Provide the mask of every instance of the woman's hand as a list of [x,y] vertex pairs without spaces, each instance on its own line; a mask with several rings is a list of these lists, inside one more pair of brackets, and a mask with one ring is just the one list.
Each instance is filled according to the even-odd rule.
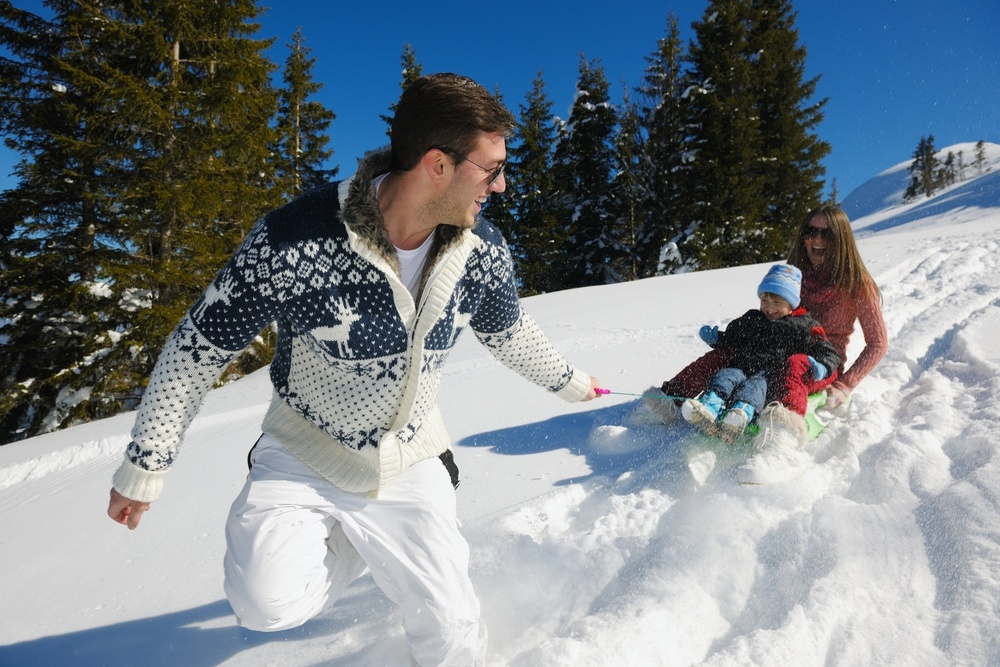
[[850,397],[850,391],[837,384],[829,386],[827,393],[827,399],[824,407],[830,411],[838,411],[842,408],[846,410]]

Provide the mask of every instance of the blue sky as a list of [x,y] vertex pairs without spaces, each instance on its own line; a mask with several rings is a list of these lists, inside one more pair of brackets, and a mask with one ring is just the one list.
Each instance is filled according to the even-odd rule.
[[[706,0],[679,0],[669,3],[646,0],[611,4],[591,0],[496,3],[422,3],[391,0],[371,4],[322,0],[271,0],[259,36],[277,38],[269,56],[280,66],[284,62],[291,35],[299,25],[317,63],[313,74],[324,87],[316,97],[338,115],[330,130],[334,164],[347,176],[362,153],[386,142],[385,123],[379,118],[398,97],[403,46],[411,43],[425,72],[451,71],[469,75],[491,90],[499,88],[508,106],[516,113],[540,70],[555,114],[565,118],[573,97],[581,56],[601,62],[615,98],[640,84],[650,55],[665,32],[670,9],[677,15],[686,43],[691,37],[690,23],[702,19]],[[838,3],[798,1],[796,26],[807,52],[807,76],[821,75],[816,98],[829,97],[819,135],[834,149],[825,162],[828,188],[836,177],[840,198],[884,169],[910,158],[921,136],[934,135],[936,147],[981,139],[1000,144],[1000,2],[994,0],[844,0]],[[4,149],[0,153],[0,189],[14,185],[8,175],[15,156]],[[42,4],[36,0],[14,0],[15,6],[36,10]]]

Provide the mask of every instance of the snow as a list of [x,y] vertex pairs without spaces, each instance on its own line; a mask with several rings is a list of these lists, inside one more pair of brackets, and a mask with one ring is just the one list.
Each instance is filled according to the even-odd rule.
[[[851,412],[808,445],[808,462],[792,480],[767,487],[743,487],[734,481],[732,453],[715,452],[715,466],[682,430],[638,423],[634,395],[670,376],[706,349],[696,335],[701,324],[722,324],[752,305],[765,265],[684,274],[532,297],[524,305],[569,358],[619,394],[572,406],[544,394],[497,364],[469,335],[459,343],[446,369],[440,401],[462,473],[458,507],[472,548],[472,572],[490,634],[489,664],[496,667],[619,665],[1000,665],[1000,469],[999,464],[1000,386],[1000,145],[987,145],[988,170],[933,196],[903,205],[904,176],[881,174],[847,198],[864,216],[855,221],[863,256],[883,291],[890,353],[856,391]],[[247,632],[236,625],[222,591],[225,516],[246,475],[245,459],[271,395],[265,370],[210,393],[160,499],[132,533],[105,517],[110,479],[126,445],[133,415],[125,414],[0,448],[0,665],[406,665],[407,648],[398,613],[367,576],[354,583],[345,598],[299,629],[271,635]],[[858,331],[848,354],[861,347]]]

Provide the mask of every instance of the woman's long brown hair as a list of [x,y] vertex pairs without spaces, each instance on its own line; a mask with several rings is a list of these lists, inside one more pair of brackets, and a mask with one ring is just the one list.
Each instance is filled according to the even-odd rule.
[[857,294],[869,285],[879,289],[864,264],[859,252],[848,217],[840,207],[832,204],[824,204],[810,211],[801,223],[788,255],[788,263],[804,270],[810,270],[812,266],[805,248],[805,231],[812,219],[820,215],[825,217],[834,237],[829,244],[825,261],[819,270],[827,279],[829,284],[846,293]]

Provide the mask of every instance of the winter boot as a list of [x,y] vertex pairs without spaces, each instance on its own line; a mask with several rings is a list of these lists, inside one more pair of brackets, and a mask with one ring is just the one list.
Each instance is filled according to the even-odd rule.
[[763,410],[758,421],[760,430],[752,445],[753,455],[737,469],[737,479],[744,484],[768,484],[781,481],[791,476],[808,461],[809,457],[802,449],[807,439],[807,427],[803,417],[778,403],[772,403]]
[[721,436],[728,442],[733,443],[742,435],[746,427],[752,420],[755,413],[754,406],[743,401],[737,401],[724,417],[721,424]]
[[705,430],[713,429],[720,413],[725,405],[723,399],[713,391],[705,391],[695,399],[688,399],[681,405],[681,414],[685,420]]
[[677,403],[672,399],[667,397],[659,387],[651,387],[642,393],[642,422],[650,424],[671,424],[677,419]]

